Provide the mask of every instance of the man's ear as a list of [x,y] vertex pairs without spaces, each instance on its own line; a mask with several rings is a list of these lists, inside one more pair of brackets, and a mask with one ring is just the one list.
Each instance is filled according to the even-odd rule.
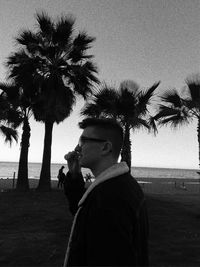
[[110,141],[106,141],[108,142],[105,142],[102,148],[102,152],[104,155],[112,152],[112,143]]

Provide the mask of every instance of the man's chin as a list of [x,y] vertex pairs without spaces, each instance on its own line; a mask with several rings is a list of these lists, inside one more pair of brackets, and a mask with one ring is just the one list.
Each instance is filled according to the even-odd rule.
[[83,168],[89,168],[87,164],[88,163],[83,162],[85,161],[80,160],[79,163],[82,169]]

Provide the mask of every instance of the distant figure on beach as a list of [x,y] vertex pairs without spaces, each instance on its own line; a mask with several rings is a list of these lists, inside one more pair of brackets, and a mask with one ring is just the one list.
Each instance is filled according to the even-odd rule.
[[65,178],[65,174],[63,173],[63,169],[66,167],[62,166],[59,170],[57,178],[58,178],[58,181],[57,188],[61,187],[62,188]]
[[[78,124],[83,131],[75,150],[65,155],[69,168],[64,185],[64,190],[69,202],[70,211],[75,215],[67,248],[64,263],[64,267],[71,266],[148,266],[148,219],[145,200],[143,192],[136,180],[131,176],[129,168],[125,162],[117,163],[123,142],[123,130],[119,124],[115,121],[110,119],[101,119],[87,118]],[[85,183],[81,171],[81,167],[89,168],[94,176],[94,181],[85,189]]]

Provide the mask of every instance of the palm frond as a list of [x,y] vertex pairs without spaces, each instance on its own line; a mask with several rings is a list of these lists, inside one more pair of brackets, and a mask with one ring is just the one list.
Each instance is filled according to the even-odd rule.
[[36,15],[36,20],[37,20],[40,31],[40,34],[48,39],[51,37],[55,29],[54,23],[53,23],[51,19],[46,12],[42,11],[44,12],[38,13]]
[[196,108],[200,109],[200,75],[195,75],[194,77],[194,75],[186,79],[186,83],[188,87],[192,100],[193,104]]
[[188,123],[192,120],[191,116],[190,118],[182,116],[181,113],[177,113],[176,115],[173,115],[166,118],[163,118],[161,121],[160,119],[158,123],[160,126],[169,125],[173,128],[175,129],[184,125],[190,124]]
[[119,87],[119,91],[127,90],[131,92],[136,95],[140,87],[135,81],[131,80],[125,80],[121,82]]
[[81,49],[82,50],[86,50],[92,47],[91,46],[90,44],[96,40],[96,38],[94,37],[88,36],[86,32],[84,31],[82,32],[80,32],[74,40],[73,43],[74,47],[77,47]]
[[149,122],[141,118],[136,117],[138,118],[136,118],[131,120],[130,124],[132,129],[134,130],[137,129],[145,128],[149,130],[150,129],[150,125],[147,123]]
[[2,120],[6,119],[6,114],[7,110],[11,107],[10,106],[6,98],[6,95],[3,93],[1,93],[0,96],[0,120]]
[[0,82],[0,88],[4,93],[5,91],[7,98],[8,96],[9,101],[12,101],[16,99],[19,95],[19,90],[20,90],[19,86],[18,86],[13,83]]
[[123,115],[125,117],[134,117],[136,112],[136,105],[138,100],[137,99],[137,94],[136,96],[135,92],[131,91],[126,88],[121,88],[119,95],[119,99],[117,103],[116,102],[118,113],[119,115]]
[[73,110],[74,105],[76,101],[75,95],[70,87],[66,86],[62,83],[60,81],[59,92],[60,93],[56,93],[55,100],[54,110],[52,110],[52,105],[50,105],[50,109],[53,114],[54,118],[54,120],[57,124],[59,123],[69,116]]
[[99,81],[95,74],[96,73],[98,72],[96,65],[92,62],[91,61],[87,61],[82,65],[72,65],[68,66],[68,70],[66,70],[62,71],[64,75],[66,71],[66,75],[69,79],[69,82],[74,85],[74,89],[75,93],[76,93],[83,96],[85,100],[91,93],[92,89],[94,85],[99,83]]
[[105,111],[105,110],[110,111],[108,110],[113,110],[114,107],[116,102],[117,102],[119,97],[117,91],[112,87],[110,87],[105,84],[103,86],[98,88],[95,93],[93,97],[93,102],[100,108]]
[[89,101],[84,107],[81,113],[82,115],[94,117],[116,117],[117,113],[116,112],[116,102],[118,101],[119,95],[118,93],[113,87],[109,86],[105,83],[104,83],[94,89],[93,92],[92,96],[90,97]]
[[156,90],[160,83],[161,82],[157,82],[155,83],[148,89],[144,91],[140,91],[137,96],[138,100],[137,107],[139,113],[145,115],[147,113],[148,109],[148,105],[150,105],[150,101],[151,101],[153,94],[154,96],[154,91]]
[[17,52],[12,53],[7,59],[6,64],[7,68],[8,67],[18,64],[22,64],[20,63],[25,62],[30,59],[29,58],[29,57],[24,49],[21,49]]
[[70,57],[73,63],[77,62],[83,59],[88,59],[94,57],[90,55],[86,55],[86,50],[90,48],[91,48],[91,43],[95,41],[95,38],[87,35],[86,32],[81,32],[74,38],[71,52],[69,54],[69,59]]
[[5,138],[5,142],[9,142],[10,144],[10,146],[13,140],[14,139],[17,143],[18,137],[17,131],[9,127],[2,125],[0,125],[0,131]]
[[71,44],[72,40],[72,34],[74,30],[74,28],[75,18],[72,16],[62,16],[57,22],[55,26],[55,31],[53,32],[52,39],[54,45],[57,44],[62,47],[66,46],[67,45]]
[[148,121],[148,123],[150,127],[150,129],[152,129],[155,136],[158,132],[158,131],[155,118],[152,116],[151,115]]
[[161,104],[158,107],[159,110],[157,114],[153,117],[156,121],[163,118],[170,116],[175,115],[179,112],[179,110],[173,107],[169,107],[165,105]]
[[23,120],[23,116],[22,112],[19,111],[19,110],[11,108],[11,110],[10,108],[7,112],[6,120],[8,121],[12,128],[16,128],[18,127],[22,124]]
[[170,124],[172,127],[177,128],[179,124],[181,127],[181,125],[189,123],[192,119],[192,115],[193,116],[189,111],[187,107],[183,105],[179,108],[180,107],[169,106],[165,106],[167,105],[160,104],[158,113],[153,117],[154,119],[154,120],[158,121],[158,124],[161,125],[166,125]]
[[177,108],[181,108],[182,106],[182,100],[180,96],[176,90],[177,89],[171,89],[169,90],[168,90],[160,97],[162,101],[170,105],[171,105],[176,108],[177,106]]
[[193,115],[195,117],[199,118],[200,116],[200,106],[199,108],[200,103],[198,102],[196,102],[191,99],[183,99],[182,102],[183,100],[183,105],[187,108],[188,112],[189,113]]
[[20,52],[15,53],[10,56],[9,57],[7,61],[7,65],[9,69],[8,77],[13,80],[18,85],[23,87],[24,88],[30,88],[31,85],[33,81],[34,75],[39,69],[40,63],[41,65],[41,60],[37,57],[32,58],[26,54],[24,50],[18,51]]
[[27,46],[31,44],[33,44],[38,45],[39,41],[38,40],[38,36],[29,30],[25,30],[27,31],[23,31],[16,39],[17,43],[22,45]]
[[81,110],[80,114],[81,116],[90,117],[94,117],[99,118],[102,112],[96,104],[92,103],[86,103],[82,109]]

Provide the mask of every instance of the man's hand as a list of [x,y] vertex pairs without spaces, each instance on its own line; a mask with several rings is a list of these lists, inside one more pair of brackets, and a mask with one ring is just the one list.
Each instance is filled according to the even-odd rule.
[[67,160],[69,172],[74,175],[75,174],[79,173],[81,172],[81,168],[79,162],[79,155],[77,151],[73,151],[68,153],[63,157]]

